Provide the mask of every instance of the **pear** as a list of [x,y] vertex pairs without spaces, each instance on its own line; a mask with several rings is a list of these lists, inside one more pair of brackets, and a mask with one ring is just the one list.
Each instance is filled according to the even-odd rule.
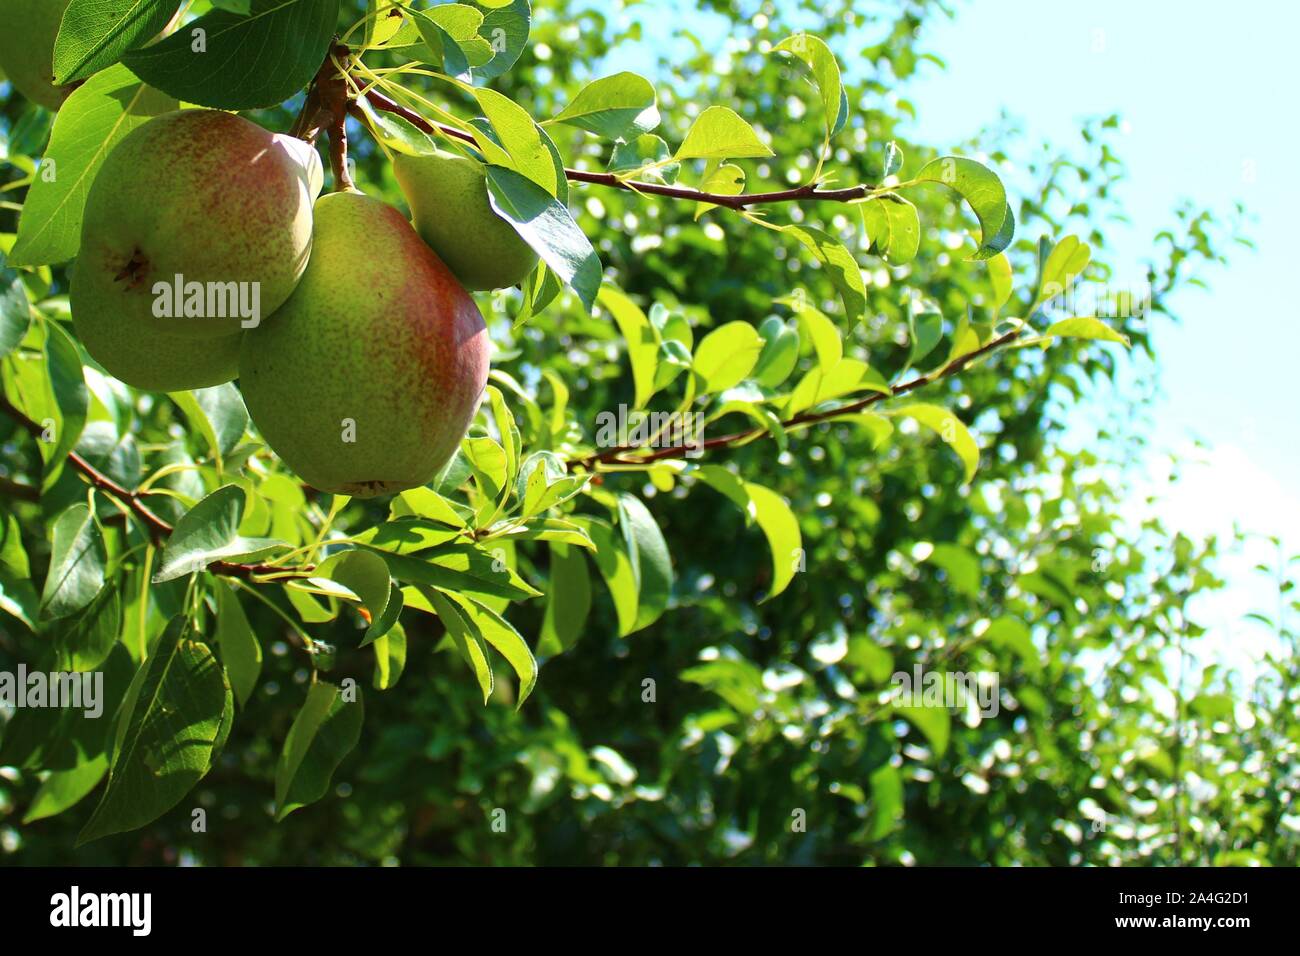
[[272,449],[306,482],[320,491],[366,498],[426,485],[455,453],[476,412],[488,375],[489,342],[485,324],[472,298],[395,208],[353,190],[325,195],[315,205],[313,253],[307,270],[291,298],[261,326],[243,335],[239,382],[251,417]]
[[162,114],[132,131],[113,148],[95,177],[86,198],[78,263],[69,289],[75,318],[94,312],[94,322],[122,337],[118,349],[130,349],[154,334],[204,339],[229,336],[257,325],[289,297],[305,269],[310,254],[312,204],[323,183],[323,170],[314,148],[299,140],[270,132],[231,113],[195,109]]
[[393,170],[411,209],[415,229],[467,289],[477,292],[519,285],[535,266],[539,257],[490,205],[484,165],[471,158],[440,150],[431,155],[413,156],[399,153],[394,157]]
[[27,98],[51,110],[58,110],[66,93],[53,83],[53,49],[64,11],[70,0],[0,0],[0,65],[0,69],[17,91]]
[[[237,334],[208,339],[201,339],[158,333],[140,334],[111,312],[84,309],[74,312],[73,323],[80,340],[91,356],[111,375],[136,388],[155,391],[181,391],[213,386],[231,381],[237,377],[241,336]],[[78,267],[75,262],[72,268],[74,285]]]

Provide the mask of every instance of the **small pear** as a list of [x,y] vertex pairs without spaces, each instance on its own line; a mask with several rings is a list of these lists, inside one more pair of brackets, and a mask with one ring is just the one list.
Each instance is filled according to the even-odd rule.
[[64,11],[70,0],[0,0],[0,69],[17,91],[27,98],[51,110],[58,110],[66,92],[53,84],[53,49]]
[[311,250],[311,206],[324,180],[316,150],[299,139],[273,133],[233,114],[203,109],[164,113],[132,131],[114,147],[98,172],[86,198],[78,263],[70,288],[74,317],[89,311],[127,337],[122,349],[150,334],[205,338],[229,336],[256,325],[288,299],[304,270]]
[[431,155],[413,156],[399,153],[394,157],[393,171],[410,206],[416,230],[468,290],[480,292],[519,285],[538,262],[538,257],[507,221],[499,216],[490,205],[484,165],[471,158],[440,150]]
[[489,342],[485,324],[472,298],[396,209],[357,191],[328,194],[315,203],[313,257],[291,298],[263,324],[243,335],[239,381],[250,415],[271,448],[305,481],[320,491],[363,497],[390,494],[429,483],[456,451],[477,410],[488,372]]

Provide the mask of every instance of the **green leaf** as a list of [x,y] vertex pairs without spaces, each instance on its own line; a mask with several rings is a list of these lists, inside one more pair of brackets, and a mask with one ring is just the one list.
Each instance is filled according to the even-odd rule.
[[443,623],[447,633],[477,679],[486,705],[494,686],[494,679],[483,636],[471,624],[459,605],[451,600],[446,592],[431,587],[417,586],[418,590],[428,601],[434,612]]
[[837,290],[844,305],[846,316],[850,323],[855,323],[864,316],[866,305],[866,290],[860,267],[847,248],[837,240],[820,230],[791,224],[781,227],[781,231],[794,237],[809,250],[820,264]]
[[[744,192],[746,177],[744,170],[740,167],[731,163],[720,164],[713,168],[717,161],[712,161],[698,188],[702,192],[725,196],[737,196]],[[716,204],[705,202],[696,202],[693,219],[698,220],[711,209],[716,208]]]
[[914,404],[883,412],[887,415],[910,417],[934,432],[959,455],[964,467],[964,480],[969,483],[978,468],[979,450],[974,438],[964,423],[951,412],[942,407],[928,404]]
[[725,391],[743,381],[754,368],[763,350],[763,339],[749,322],[737,320],[715,328],[701,340],[695,354],[693,368],[701,383],[701,394],[707,394]]
[[410,10],[411,16],[431,56],[430,65],[440,68],[442,72],[468,83],[472,77],[470,63],[463,49],[449,33],[446,28],[430,15],[433,11]]
[[[680,169],[680,163],[665,163],[672,155],[665,141],[659,136],[652,134],[644,134],[616,145],[612,152],[610,163],[607,168],[609,172],[622,175],[644,170],[646,175],[670,185],[676,182]],[[654,165],[653,169],[645,168]]]
[[869,367],[866,363],[855,359],[843,358],[831,369],[815,368],[806,373],[790,394],[785,411],[789,417],[828,400],[863,390],[868,390],[888,395],[892,391],[881,375]]
[[1070,234],[1056,244],[1040,265],[1039,283],[1031,313],[1041,305],[1062,296],[1081,276],[1091,260],[1091,247]]
[[949,585],[957,592],[973,598],[978,598],[980,591],[981,574],[978,558],[964,547],[946,543],[942,543],[935,545],[927,561],[945,570]]
[[699,115],[688,132],[674,158],[679,161],[697,158],[722,160],[726,159],[766,157],[774,155],[771,149],[762,143],[754,129],[734,111],[725,106],[712,106]]
[[315,575],[333,580],[356,595],[369,612],[370,623],[360,646],[364,647],[380,637],[393,627],[401,610],[402,600],[400,590],[392,587],[389,568],[383,558],[371,551],[356,549],[329,556],[316,571]]
[[326,794],[332,777],[338,766],[358,742],[364,717],[364,709],[360,688],[353,685],[346,693],[334,684],[321,681],[309,686],[307,698],[292,724],[277,766],[275,782],[276,821],[280,822],[293,811],[318,800]]
[[615,608],[620,637],[626,636],[636,629],[639,602],[637,581],[630,556],[609,524],[597,519],[583,516],[574,521],[586,529],[595,546],[592,559],[606,584]]
[[514,601],[540,596],[541,592],[533,588],[512,569],[489,554],[472,546],[456,546],[445,548],[423,560],[386,553],[382,555],[393,577],[406,583],[428,586],[484,598],[498,597]]
[[1000,311],[1010,299],[1014,288],[1011,264],[1004,252],[986,260],[990,279],[994,289],[993,307],[995,312]]
[[391,630],[373,642],[375,661],[372,683],[377,690],[391,689],[398,682],[405,668],[407,652],[407,642],[405,632],[400,624],[395,624]]
[[869,252],[879,255],[894,265],[904,265],[913,260],[919,250],[920,232],[919,217],[915,206],[903,198],[888,194],[860,204],[865,230],[870,241]]
[[1097,318],[1091,317],[1076,317],[1057,321],[1050,326],[1043,335],[1051,337],[1068,337],[1115,342],[1130,348],[1130,342],[1128,338]]
[[262,666],[262,648],[234,591],[223,581],[217,580],[213,585],[217,601],[216,629],[215,638],[218,653],[225,668],[234,694],[241,708],[246,705],[259,679]]
[[746,481],[743,486],[751,501],[755,520],[767,538],[773,561],[773,576],[772,585],[765,600],[769,600],[783,592],[791,581],[798,566],[802,550],[801,533],[795,516],[783,498],[769,489]]
[[0,359],[15,349],[26,335],[31,321],[31,308],[26,288],[19,273],[8,266],[6,254],[0,249]]
[[913,365],[927,356],[941,342],[943,330],[943,316],[936,312],[925,312],[918,314],[909,314],[912,346],[908,364]]
[[144,85],[126,68],[118,64],[94,76],[72,92],[58,112],[48,148],[26,198],[10,262],[16,265],[38,265],[60,262],[73,258],[79,250],[84,207],[91,184],[111,149],[130,132],[156,116],[177,109],[177,100]]
[[755,381],[767,388],[777,388],[788,378],[797,363],[800,344],[799,332],[776,316],[768,316],[758,329],[764,345],[752,374]]
[[32,631],[37,630],[39,600],[32,582],[29,561],[21,539],[21,532],[16,516],[11,513],[3,517],[3,525],[0,529],[0,609],[19,619]]
[[819,37],[801,32],[783,40],[773,49],[778,52],[790,53],[802,61],[807,66],[818,89],[823,107],[827,142],[845,125],[848,115],[848,104],[843,91],[839,65],[825,41]]
[[1040,667],[1039,653],[1033,642],[1027,626],[1017,618],[1003,617],[993,622],[981,637],[994,645],[1013,650],[1032,671]]
[[572,647],[584,630],[591,606],[591,585],[587,560],[580,548],[552,541],[550,545],[550,578],[547,594],[548,599],[538,647],[539,654],[556,655]]
[[539,667],[531,651],[518,631],[497,613],[478,600],[453,592],[442,592],[446,597],[457,605],[463,619],[475,634],[504,657],[515,672],[520,682],[516,709],[520,708],[535,687]]
[[523,501],[520,517],[529,518],[548,510],[571,498],[587,486],[591,476],[583,475],[568,475],[562,464],[558,469],[550,461],[558,456],[546,452],[530,455],[519,475],[524,484]]
[[98,669],[103,675],[102,689],[92,707],[88,707],[89,700],[83,696],[83,707],[27,707],[18,709],[5,725],[0,747],[0,766],[13,766],[36,770],[71,770],[88,758],[109,751],[115,737],[114,718],[137,670],[128,650],[118,643]]
[[564,109],[549,122],[562,123],[580,128],[611,140],[629,140],[650,132],[658,126],[660,120],[655,89],[651,83],[640,75],[629,72],[621,72],[594,81],[583,88]]
[[785,297],[777,301],[792,308],[801,327],[812,345],[820,367],[826,371],[838,366],[843,354],[842,339],[838,328],[832,320],[817,309],[804,303],[801,298]]
[[117,644],[123,621],[119,586],[113,581],[104,586],[86,608],[57,629],[55,640],[55,670],[73,672],[88,672],[98,670]]
[[488,41],[494,53],[492,60],[474,67],[476,75],[483,80],[490,80],[505,73],[513,67],[527,45],[531,22],[531,9],[528,0],[482,0],[475,5],[487,9],[478,34]]
[[588,310],[592,308],[601,284],[602,267],[599,258],[587,237],[576,224],[568,208],[539,185],[517,172],[500,166],[487,166],[486,170],[492,207],[513,225],[520,236],[561,280],[571,287]]
[[183,618],[173,619],[138,673],[122,709],[108,783],[100,803],[78,837],[78,844],[146,825],[176,805],[207,771],[220,735],[229,688],[223,670],[207,647],[186,637],[187,626]]
[[158,569],[153,578],[153,583],[160,583],[202,570],[217,561],[249,560],[262,556],[279,547],[286,547],[284,542],[266,538],[247,538],[238,533],[246,493],[237,485],[226,485],[208,495],[181,517],[163,548]]
[[76,446],[84,428],[89,406],[89,395],[83,375],[80,352],[72,338],[56,321],[46,321],[43,325],[45,336],[44,355],[21,351],[12,355],[5,377],[16,405],[41,428],[37,436],[37,447],[44,464],[42,488],[45,492],[53,487],[60,474],[68,453]]
[[879,840],[888,835],[901,821],[904,815],[904,789],[902,777],[898,769],[886,763],[872,771],[868,779],[871,791],[872,817],[868,836],[871,841]]
[[211,11],[155,44],[124,56],[124,63],[137,76],[150,85],[183,101],[220,109],[237,110],[277,106],[307,86],[323,62],[338,20],[339,0],[252,0],[249,17],[220,10]]
[[667,607],[673,586],[673,571],[666,542],[654,518],[639,498],[630,494],[619,494],[618,499],[618,520],[636,584],[638,597],[637,615],[634,630],[642,630],[659,618]]
[[509,168],[540,187],[550,198],[557,198],[560,180],[542,130],[525,109],[509,98],[493,90],[480,88],[472,90],[490,125],[491,137],[482,127],[476,127],[478,144],[490,164]]
[[645,314],[632,300],[612,285],[606,285],[600,289],[597,301],[610,312],[626,342],[635,388],[634,404],[638,408],[644,408],[655,392],[656,369],[659,358],[659,345],[652,326]]
[[181,408],[191,426],[203,434],[215,459],[218,463],[238,445],[249,422],[248,414],[239,390],[232,382],[188,392],[169,393],[169,397]]
[[107,753],[100,753],[67,770],[60,770],[50,773],[42,783],[22,819],[24,825],[58,815],[78,803],[96,787],[108,771],[109,759]]
[[413,554],[462,539],[461,530],[449,527],[439,522],[422,518],[405,517],[372,527],[352,536],[356,543],[365,544],[377,549],[398,554]]
[[438,23],[458,43],[478,38],[478,31],[483,21],[483,13],[474,7],[461,3],[449,3],[428,10],[426,15]]
[[493,533],[492,541],[543,541],[560,543],[594,551],[595,545],[581,525],[574,522],[556,518],[542,518],[533,520],[522,526],[516,525],[499,534]]
[[925,706],[906,706],[896,705],[893,709],[899,715],[911,722],[927,739],[936,756],[943,756],[948,746],[951,729],[951,716],[947,710],[941,707]]
[[[443,524],[459,528],[466,528],[465,519],[453,508],[446,498],[431,488],[417,488],[402,492],[398,499],[410,508],[412,514],[432,519]],[[458,454],[451,462],[461,460]]]
[[896,142],[891,140],[886,146],[884,160],[882,164],[882,170],[881,179],[886,179],[896,174],[901,170],[904,163],[903,152]]
[[772,584],[765,600],[769,600],[783,592],[787,588],[800,564],[802,553],[802,536],[797,520],[784,498],[767,488],[741,479],[724,467],[717,465],[703,465],[694,470],[701,480],[727,497],[741,509],[747,524],[757,522],[767,539],[772,561]]
[[507,488],[514,483],[519,473],[520,463],[521,437],[515,420],[500,390],[492,385],[487,385],[485,390],[492,416],[497,429],[498,438],[505,455],[505,469],[504,484]]
[[988,259],[1010,246],[1011,233],[1002,231],[1010,214],[1004,187],[997,175],[979,162],[964,157],[948,156],[936,159],[925,165],[915,177],[915,182],[936,182],[949,186],[965,199],[975,213],[981,225],[982,240],[973,259]]
[[156,36],[167,24],[180,5],[179,0],[71,0],[64,13],[53,52],[54,81],[57,86],[85,79],[117,62],[127,52],[141,46]]
[[68,616],[88,606],[104,585],[106,558],[101,533],[89,506],[85,504],[74,504],[64,511],[53,523],[50,563],[41,600],[41,616],[45,619],[56,619]]

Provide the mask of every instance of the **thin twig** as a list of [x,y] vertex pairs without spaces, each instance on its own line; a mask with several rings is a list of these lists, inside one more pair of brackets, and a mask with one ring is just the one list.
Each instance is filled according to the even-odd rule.
[[[158,516],[144,503],[143,498],[149,492],[141,493],[124,487],[102,472],[74,450],[68,453],[67,460],[94,488],[115,498],[124,504],[145,527],[155,545],[161,545],[174,531],[173,526]],[[207,568],[215,573],[241,577],[292,570],[266,564],[241,564],[229,562],[216,562]],[[4,396],[0,396],[0,411],[21,426],[39,441],[42,434],[42,427],[7,400]]]
[[[804,412],[780,423],[783,429],[815,424],[858,412],[888,399],[897,397],[956,374],[973,362],[1009,344],[1020,335],[1023,329],[1017,327],[954,361],[936,372],[920,376],[891,388],[889,392],[877,392],[849,404],[819,412]],[[683,457],[684,447],[665,448],[634,458],[626,459],[621,456],[645,449],[643,445],[626,445],[611,448],[569,463],[570,470],[580,467],[590,471],[598,464],[625,464],[638,465],[666,459]],[[757,426],[752,428],[706,440],[694,447],[707,450],[737,445],[769,433],[767,428]]]
[[[592,172],[568,168],[564,170],[567,180],[604,186],[637,193],[711,204],[737,210],[756,205],[805,201],[848,202],[865,198],[878,187],[868,184],[832,190],[822,190],[814,182],[788,190],[732,195],[720,194],[663,184],[624,180],[611,173]],[[424,132],[430,134],[441,134],[473,144],[477,141],[473,135],[457,128],[429,121],[418,113],[399,104],[372,88],[364,95],[367,102],[377,110],[400,116]]]

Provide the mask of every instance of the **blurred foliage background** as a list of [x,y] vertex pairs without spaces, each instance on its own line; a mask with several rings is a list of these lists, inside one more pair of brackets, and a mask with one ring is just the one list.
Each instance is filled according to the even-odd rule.
[[[1217,587],[1215,555],[1233,542],[1193,541],[1166,527],[1125,523],[1126,472],[1142,443],[1142,393],[1114,412],[1100,446],[1070,453],[1059,439],[1076,401],[1127,358],[1121,349],[1065,340],[1049,350],[1015,349],[924,392],[925,399],[950,407],[977,433],[984,454],[975,481],[963,487],[960,463],[941,446],[914,435],[874,451],[865,431],[830,423],[793,438],[785,451],[766,439],[723,453],[746,478],[779,491],[799,515],[808,565],[782,597],[760,605],[771,571],[761,535],[703,485],[659,489],[632,475],[604,479],[643,494],[668,539],[678,577],[672,608],[650,629],[619,639],[606,592],[595,587],[588,630],[571,650],[545,661],[536,693],[518,714],[504,698],[483,706],[476,686],[455,654],[437,653],[433,619],[407,612],[407,668],[394,689],[367,693],[363,739],[336,774],[334,794],[275,825],[270,810],[275,761],[309,675],[281,620],[256,602],[246,608],[268,651],[262,685],[239,718],[220,762],[188,800],[148,828],[71,849],[89,806],[23,826],[18,820],[40,781],[11,767],[0,771],[0,862],[7,864],[1088,864],[1296,864],[1300,827],[1294,808],[1300,679],[1292,563],[1260,569],[1277,582],[1276,654],[1253,680],[1217,668],[1185,606],[1194,593]],[[530,47],[514,70],[492,83],[540,117],[555,114],[587,80],[621,69],[618,51],[641,40],[643,20],[680,16],[676,42],[652,50],[666,139],[676,143],[706,105],[727,104],[769,135],[777,159],[749,164],[751,192],[806,181],[819,139],[812,87],[770,55],[771,46],[799,27],[825,36],[845,66],[851,116],[827,169],[840,185],[878,181],[888,141],[898,141],[910,170],[947,151],[979,156],[1037,186],[1013,197],[1019,228],[1011,255],[1022,299],[1036,271],[1037,239],[1074,233],[1094,247],[1088,280],[1107,280],[1107,228],[1123,217],[1109,193],[1125,172],[1109,116],[1082,125],[1076,142],[1045,143],[1003,121],[969,144],[911,143],[899,125],[926,105],[908,100],[908,80],[926,57],[926,21],[947,14],[942,2],[626,2],[631,19],[611,18],[604,5],[538,0]],[[695,221],[692,205],[576,185],[571,202],[615,282],[640,300],[681,310],[697,329],[791,313],[774,301],[801,287],[832,316],[841,313],[831,284],[789,240],[716,210]],[[779,208],[772,218],[814,224],[851,244],[867,272],[870,316],[845,343],[888,377],[906,363],[906,297],[919,293],[951,320],[990,293],[985,267],[959,253],[970,214],[939,188],[913,191],[924,223],[920,256],[903,268],[867,256],[855,209],[833,204]],[[511,328],[519,293],[482,298],[502,369],[549,398],[539,372],[551,369],[570,387],[570,410],[580,423],[633,398],[620,337],[607,315],[587,316],[568,296],[518,330]],[[906,721],[881,704],[892,672],[929,668],[999,674],[1001,712]],[[1151,244],[1153,305],[1223,255],[1233,231],[1204,210],[1185,208]],[[135,442],[183,460],[205,450],[166,401],[138,406]],[[0,107],[9,155],[39,155],[50,118],[11,95]],[[351,138],[361,189],[402,204],[386,158],[358,127]],[[569,164],[603,170],[607,155],[579,132],[551,130]],[[4,501],[27,524],[45,520],[81,492],[74,477],[39,504]],[[12,424],[0,421],[0,459],[11,474],[30,451]],[[0,614],[0,668],[11,669],[25,636]],[[370,658],[344,649],[332,673],[370,681]],[[352,504],[339,524],[360,529],[383,517],[381,506]],[[510,611],[523,635],[541,630],[539,602]],[[339,648],[356,647],[350,621],[314,632]],[[1149,349],[1147,315],[1119,322],[1137,349]],[[288,129],[292,108],[253,115],[270,128]],[[191,832],[190,806],[208,809],[208,832]],[[545,581],[551,569],[523,556],[524,576]],[[472,111],[440,90],[428,94],[464,116]],[[13,214],[0,209],[0,233],[13,233]],[[54,270],[51,293],[66,291],[66,275]]]

